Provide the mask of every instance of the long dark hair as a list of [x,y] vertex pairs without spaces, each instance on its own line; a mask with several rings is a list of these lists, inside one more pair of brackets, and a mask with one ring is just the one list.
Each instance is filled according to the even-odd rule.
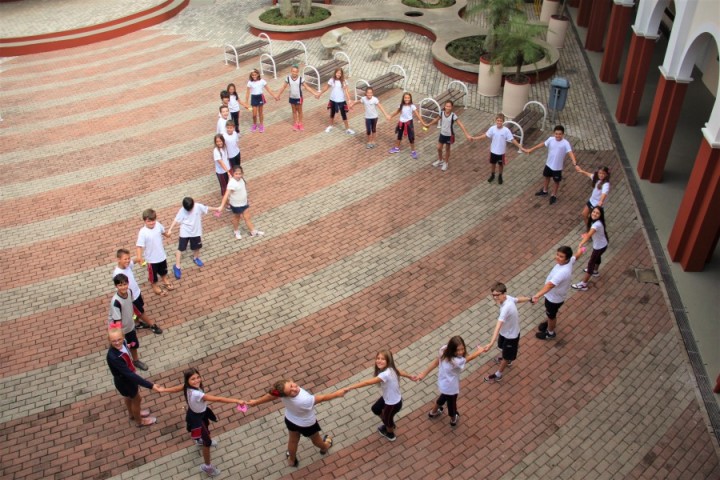
[[453,336],[449,341],[442,355],[442,360],[452,361],[453,358],[459,356],[457,353],[459,346],[463,345],[464,351],[463,357],[467,357],[467,351],[465,343],[461,336]]
[[601,206],[595,206],[591,211],[587,221],[587,231],[590,230],[594,221],[592,218],[592,211],[596,209],[600,212],[600,216],[597,221],[600,221],[603,226],[604,231],[606,239],[609,244],[609,236],[606,225],[605,219],[604,208]]
[[[597,186],[598,189],[602,189],[602,187],[605,183],[609,183],[610,179],[610,172],[608,166],[604,166],[600,168],[593,174],[592,181],[593,186]],[[606,175],[604,179],[598,184],[599,178],[598,172],[601,170],[604,171]]]
[[387,363],[386,369],[382,370],[378,369],[377,365],[375,363],[374,371],[374,375],[376,376],[383,371],[387,370],[388,368],[392,368],[395,372],[399,379],[400,376],[396,366],[395,365],[394,360],[392,354],[389,350],[382,350],[376,353],[376,358],[378,354],[383,355]]
[[[410,105],[414,104],[413,103],[412,94],[408,92],[404,92],[401,98],[401,101],[399,106],[397,112],[400,112],[401,111],[403,106]],[[405,96],[409,96],[410,100],[411,101],[407,104],[404,103],[404,100]]]
[[[184,371],[183,375],[184,379],[183,386],[183,391],[187,403],[188,399],[187,395],[188,389],[196,389],[188,384],[190,378],[195,374],[200,375],[199,371],[195,368],[191,368]],[[201,381],[199,389],[204,391],[204,387]]]

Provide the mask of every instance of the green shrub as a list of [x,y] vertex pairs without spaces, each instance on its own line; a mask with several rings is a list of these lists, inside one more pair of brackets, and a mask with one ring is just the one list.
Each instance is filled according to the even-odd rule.
[[451,6],[455,4],[455,0],[440,0],[435,4],[428,4],[421,0],[403,0],[402,3],[407,6],[414,8],[443,8]]
[[280,8],[275,8],[271,9],[261,14],[259,18],[264,23],[275,25],[285,25],[289,26],[296,25],[304,25],[317,23],[330,17],[330,11],[320,7],[312,6],[310,17],[303,18],[298,16],[298,11],[297,7],[293,7],[295,11],[296,16],[292,18],[284,18],[280,13]]

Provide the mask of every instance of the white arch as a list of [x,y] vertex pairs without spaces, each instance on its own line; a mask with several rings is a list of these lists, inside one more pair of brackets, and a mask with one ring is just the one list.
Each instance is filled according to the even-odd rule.
[[637,36],[653,39],[659,37],[659,28],[663,13],[669,4],[671,0],[639,0],[635,22],[632,28],[634,32]]

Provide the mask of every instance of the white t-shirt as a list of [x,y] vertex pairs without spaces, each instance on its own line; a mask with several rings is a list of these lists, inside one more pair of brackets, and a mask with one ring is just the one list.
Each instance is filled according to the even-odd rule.
[[240,153],[239,142],[239,138],[237,132],[233,131],[232,135],[228,135],[226,131],[222,133],[226,144],[227,154],[229,158],[233,158]]
[[506,295],[506,299],[501,305],[498,319],[502,324],[499,333],[501,335],[507,339],[514,339],[519,337],[520,333],[520,329],[519,316],[516,304],[517,302],[517,298]]
[[564,160],[566,155],[572,151],[570,143],[565,139],[558,141],[553,137],[551,137],[546,140],[545,145],[548,149],[548,155],[546,164],[551,170],[559,171],[563,169]]
[[230,205],[234,207],[242,207],[248,205],[248,198],[245,180],[243,178],[239,181],[232,177],[231,177],[228,183],[227,188],[230,192],[228,200]]
[[366,97],[362,97],[361,100],[364,106],[365,110],[365,119],[375,119],[379,117],[377,106],[380,103],[376,96],[369,99]]
[[286,409],[285,416],[289,421],[298,426],[305,427],[309,427],[313,425],[317,422],[316,415],[314,408],[315,401],[314,396],[305,390],[300,388],[298,395],[294,397],[280,397]]
[[143,255],[147,263],[159,263],[167,259],[163,243],[163,239],[162,235],[165,231],[164,227],[160,222],[156,222],[155,226],[152,230],[145,226],[140,229],[136,245],[144,249]]
[[217,119],[216,132],[218,134],[226,134],[226,124],[229,119],[230,121],[230,118],[226,119],[221,116]]
[[175,222],[180,223],[180,231],[179,236],[183,238],[202,237],[202,215],[207,214],[208,212],[208,207],[196,201],[191,211],[187,211],[184,207],[180,208],[175,218]]
[[230,112],[239,112],[240,108],[240,106],[237,94],[230,94],[228,106]]
[[552,303],[561,303],[565,301],[568,292],[571,284],[573,266],[576,260],[576,256],[572,256],[569,262],[563,265],[556,264],[551,271],[546,279],[545,283],[551,283],[556,286],[543,296]]
[[[598,186],[601,182],[599,179],[594,186],[589,202],[592,206],[597,206],[603,194],[608,195],[610,188],[609,182],[605,182],[599,189]],[[607,196],[606,199],[607,202]]]
[[133,260],[130,260],[129,266],[122,270],[119,266],[115,267],[112,274],[113,279],[117,275],[121,273],[127,276],[128,280],[129,288],[132,294],[132,298],[136,299],[140,296],[141,292],[140,288],[136,280],[132,269],[134,265]]
[[262,95],[263,89],[267,83],[264,79],[260,79],[255,81],[248,81],[247,85],[250,89],[250,95]]
[[438,354],[439,358],[438,373],[438,388],[441,394],[452,395],[459,394],[460,382],[460,375],[466,364],[466,358],[459,356],[454,357],[449,361],[443,358],[442,356],[447,347],[443,345],[440,349]]
[[188,407],[195,413],[202,413],[206,411],[208,404],[202,400],[205,394],[202,390],[191,388],[187,388],[187,399]]
[[297,79],[293,80],[291,76],[287,76],[285,81],[289,88],[289,98],[298,99],[302,97],[301,92],[301,87],[305,80],[299,75]]
[[593,249],[598,250],[604,248],[608,246],[608,241],[605,233],[605,229],[602,223],[599,220],[592,223],[591,228],[596,230],[592,238],[592,245]]
[[457,120],[458,116],[454,113],[452,113],[448,116],[446,116],[444,110],[440,116],[440,134],[444,136],[450,136],[453,134],[452,131],[455,127],[452,127],[452,123]]
[[330,100],[337,103],[346,101],[344,89],[347,83],[332,78],[328,80],[328,84],[331,88],[330,93]]
[[378,374],[377,376],[382,381],[381,385],[382,395],[386,405],[395,405],[402,400],[400,390],[398,377],[395,371],[391,368],[387,368],[386,370]]
[[401,110],[399,121],[404,123],[413,120],[413,114],[418,108],[413,104],[408,105],[402,105]]
[[222,163],[228,170],[230,167],[228,160],[227,148],[221,148],[215,147],[213,151],[213,157],[216,174],[222,174],[226,172],[221,165]]
[[486,136],[491,139],[491,144],[490,149],[491,153],[498,155],[504,155],[506,152],[508,142],[512,142],[513,138],[512,132],[505,126],[498,129],[496,125],[489,128],[486,133]]

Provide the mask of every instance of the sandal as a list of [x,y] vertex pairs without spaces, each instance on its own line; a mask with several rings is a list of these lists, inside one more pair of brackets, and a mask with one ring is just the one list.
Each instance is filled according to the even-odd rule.
[[162,297],[167,295],[167,293],[158,286],[157,285],[153,285],[152,288],[153,292],[157,295]]
[[158,418],[154,417],[143,417],[140,424],[137,424],[137,427],[143,427],[150,426],[156,423]]
[[[294,462],[292,465],[288,465],[297,468],[299,465],[299,461],[296,454],[296,457]],[[286,451],[286,459],[290,460],[289,459],[290,455],[290,451]]]
[[163,284],[163,287],[169,291],[171,291],[175,289],[174,285],[172,284]]
[[320,450],[319,454],[323,455],[327,454],[330,448],[332,448],[333,444],[333,438],[326,434],[323,438],[323,442],[325,443],[329,443],[329,444],[328,448],[324,450]]
[[141,417],[149,417],[150,415],[150,410],[148,409],[143,409],[145,410],[141,410],[140,413]]

